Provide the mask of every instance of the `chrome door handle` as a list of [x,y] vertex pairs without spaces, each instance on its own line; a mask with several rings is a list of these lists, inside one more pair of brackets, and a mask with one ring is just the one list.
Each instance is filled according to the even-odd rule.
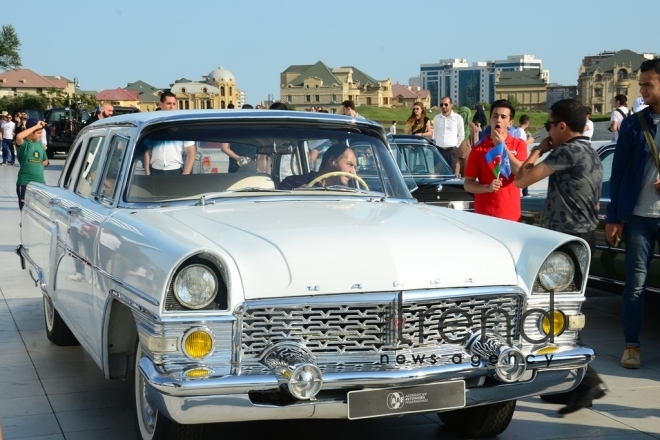
[[69,215],[80,214],[82,211],[83,210],[79,207],[69,207],[71,208],[67,208],[66,210]]
[[53,198],[49,199],[49,203],[52,207],[53,206],[60,204],[61,200],[58,198]]

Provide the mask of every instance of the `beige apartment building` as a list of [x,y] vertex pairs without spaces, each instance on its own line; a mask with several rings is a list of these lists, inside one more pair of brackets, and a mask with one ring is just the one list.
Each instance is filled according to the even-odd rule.
[[363,105],[386,107],[392,107],[392,88],[391,79],[377,80],[352,66],[336,68],[330,68],[319,60],[315,65],[290,65],[281,75],[281,85],[280,100],[298,110],[305,110],[313,106],[321,106],[332,113],[341,113],[341,103],[345,100],[352,100],[356,106]]
[[239,91],[236,86],[236,81],[234,75],[229,71],[222,67],[218,67],[207,75],[200,81],[193,81],[183,78],[171,85],[171,92],[176,95],[178,109],[208,109],[213,108],[217,109],[234,108],[238,108],[239,100]]
[[102,90],[96,94],[95,99],[99,104],[108,103],[112,104],[114,106],[134,107],[139,108],[139,100],[137,91],[128,91],[121,88],[117,88],[115,89],[108,89]]
[[47,98],[53,97],[59,94],[65,93],[72,97],[75,92],[74,82],[60,76],[42,76],[28,69],[12,69],[4,72],[0,74],[0,96],[7,96],[11,97],[26,94],[43,95]]
[[421,89],[419,86],[392,84],[392,106],[399,107],[412,108],[416,102],[421,102],[426,110],[431,108],[431,95],[429,91]]
[[595,56],[589,56],[584,58],[579,70],[578,87],[579,100],[582,104],[591,108],[593,114],[608,114],[614,109],[614,96],[621,94],[626,95],[628,99],[628,107],[632,107],[632,103],[639,95],[638,77],[640,65],[646,60],[655,58],[653,54],[639,54],[629,50],[623,50],[616,52],[604,52]]
[[547,108],[547,92],[548,80],[546,71],[537,69],[532,70],[514,71],[500,71],[497,73],[495,93],[495,100],[506,99],[513,100],[518,103],[521,110],[532,110],[545,111]]

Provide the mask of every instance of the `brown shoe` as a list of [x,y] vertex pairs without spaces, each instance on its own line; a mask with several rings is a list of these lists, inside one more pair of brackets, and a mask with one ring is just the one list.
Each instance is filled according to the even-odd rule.
[[625,368],[632,369],[639,369],[641,365],[640,354],[640,348],[636,346],[627,346],[624,351],[621,361],[621,366]]

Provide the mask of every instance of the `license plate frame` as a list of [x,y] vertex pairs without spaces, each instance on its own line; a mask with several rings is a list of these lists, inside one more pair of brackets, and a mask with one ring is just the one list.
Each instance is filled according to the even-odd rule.
[[464,380],[458,380],[439,383],[419,385],[408,387],[399,387],[351,391],[347,394],[348,412],[348,419],[353,420],[407,414],[438,411],[465,407],[466,401],[466,389]]

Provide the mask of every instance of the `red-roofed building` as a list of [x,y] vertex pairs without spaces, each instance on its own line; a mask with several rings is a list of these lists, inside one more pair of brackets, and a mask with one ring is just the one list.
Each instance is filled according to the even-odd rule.
[[41,94],[48,97],[57,93],[67,93],[72,96],[75,92],[74,82],[60,76],[52,76],[46,77],[38,74],[28,69],[12,69],[4,72],[0,74],[0,96],[7,96],[11,97],[26,94]]
[[392,85],[392,104],[396,107],[403,107],[412,108],[415,102],[422,102],[425,108],[428,109],[431,107],[431,96],[429,90],[423,90],[418,86],[411,86],[401,85],[397,83]]
[[138,91],[134,90],[125,90],[121,88],[109,90],[102,90],[96,94],[95,98],[98,103],[101,104],[108,102],[115,106],[130,106],[139,108],[139,102]]

